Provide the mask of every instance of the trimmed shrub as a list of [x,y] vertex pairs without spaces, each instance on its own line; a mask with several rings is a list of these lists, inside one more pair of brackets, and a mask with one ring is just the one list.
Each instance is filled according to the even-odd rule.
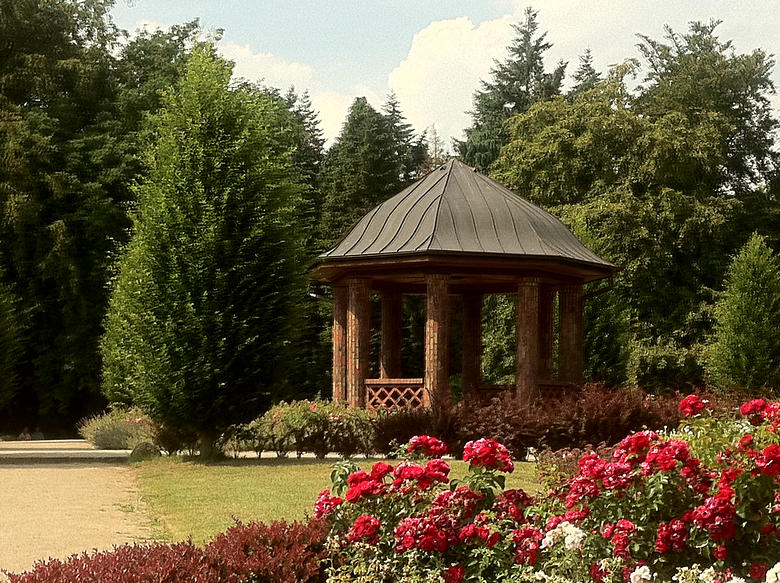
[[78,432],[83,438],[95,446],[102,449],[132,449],[142,442],[147,441],[154,441],[157,433],[155,424],[138,408],[124,408],[119,406],[110,408],[107,412],[85,419],[79,423]]
[[288,403],[280,403],[252,422],[239,428],[237,432],[244,444],[259,453],[263,451],[273,451],[280,457],[285,457],[294,451],[300,458],[303,452],[313,452],[317,458],[324,458],[329,452],[335,452],[346,458],[353,456],[357,453],[368,455],[374,452],[374,432],[372,420],[376,417],[376,413],[354,408],[343,404],[324,401],[301,400]]
[[323,521],[316,519],[306,523],[276,521],[269,525],[261,523],[237,524],[214,538],[205,549],[205,555],[215,561],[223,561],[227,566],[229,572],[253,583],[325,583],[325,575],[320,566],[320,561],[325,556],[324,543],[328,530],[327,524]]
[[11,583],[103,583],[293,583],[325,583],[325,577],[320,567],[327,527],[320,521],[314,520],[305,524],[280,521],[267,525],[260,523],[238,524],[219,535],[204,548],[195,546],[190,542],[167,544],[122,545],[113,550],[72,556],[64,561],[56,559],[36,563],[31,571],[20,574],[8,574]]

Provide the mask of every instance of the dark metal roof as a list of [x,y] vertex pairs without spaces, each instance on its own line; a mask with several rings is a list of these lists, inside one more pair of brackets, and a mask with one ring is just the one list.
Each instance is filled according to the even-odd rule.
[[400,256],[440,254],[526,257],[580,263],[611,271],[616,268],[582,244],[559,219],[456,159],[452,159],[445,164],[370,211],[329,251],[321,256],[322,261],[351,259],[388,258]]

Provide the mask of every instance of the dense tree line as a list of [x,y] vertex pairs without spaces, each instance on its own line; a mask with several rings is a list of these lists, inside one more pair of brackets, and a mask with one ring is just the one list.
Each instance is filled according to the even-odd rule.
[[[253,85],[237,79],[194,21],[156,32],[117,30],[110,20],[111,0],[0,0],[0,347],[0,427],[25,424],[65,430],[112,399],[139,402],[158,419],[211,441],[219,428],[257,413],[277,399],[328,394],[330,363],[328,292],[307,283],[307,269],[364,213],[443,161],[443,145],[434,128],[415,133],[393,93],[379,111],[360,96],[352,103],[338,136],[328,149],[308,93]],[[596,71],[588,50],[568,81],[564,61],[548,69],[543,59],[552,45],[531,9],[515,27],[516,37],[475,94],[472,123],[455,147],[465,160],[531,200],[559,214],[586,243],[621,267],[612,291],[587,302],[588,377],[662,388],[719,379],[745,385],[745,376],[729,358],[738,334],[726,315],[742,312],[729,297],[753,297],[736,291],[746,271],[728,264],[755,231],[767,249],[780,249],[780,211],[774,119],[769,103],[773,62],[761,49],[743,54],[717,36],[717,23],[695,24],[683,35],[670,30],[662,41],[640,36],[639,56],[607,72]],[[485,374],[494,382],[513,372],[513,304],[508,298],[492,297],[485,309]],[[420,373],[422,304],[409,301],[405,310],[405,364]],[[748,255],[764,257],[754,242]]]

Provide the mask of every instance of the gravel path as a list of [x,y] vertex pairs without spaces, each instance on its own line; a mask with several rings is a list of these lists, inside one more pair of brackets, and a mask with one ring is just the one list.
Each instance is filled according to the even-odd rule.
[[133,469],[125,464],[85,462],[45,464],[0,465],[0,568],[13,572],[20,572],[31,568],[35,561],[50,557],[65,558],[72,554],[94,549],[107,549],[122,543],[149,540],[152,535],[149,517],[140,499]]

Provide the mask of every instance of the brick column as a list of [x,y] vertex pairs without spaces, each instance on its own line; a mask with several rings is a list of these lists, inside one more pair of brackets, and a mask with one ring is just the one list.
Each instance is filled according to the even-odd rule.
[[381,342],[380,378],[399,378],[401,374],[401,338],[402,316],[402,293],[395,291],[382,294]]
[[552,286],[541,286],[540,292],[539,313],[539,323],[540,367],[538,372],[540,380],[552,380],[554,373],[554,356],[553,352],[554,332],[554,302],[556,290]]
[[427,292],[427,309],[425,337],[425,406],[437,408],[450,401],[450,390],[448,382],[448,341],[449,315],[448,276],[440,274],[427,274],[426,278]]
[[528,403],[535,395],[538,389],[540,352],[539,339],[539,324],[540,290],[541,280],[536,277],[525,277],[518,283],[516,336],[517,340],[516,377],[516,396],[522,403]]
[[583,312],[583,284],[573,284],[561,287],[560,300],[560,317],[561,321],[560,344],[560,380],[580,385],[583,381],[584,337]]
[[462,372],[463,392],[464,396],[474,394],[479,388],[481,381],[482,337],[482,295],[478,293],[463,293],[463,314],[464,318],[463,339],[463,368]]
[[348,296],[347,287],[343,285],[338,285],[333,288],[334,299],[333,312],[333,327],[332,332],[333,344],[332,395],[333,401],[347,401],[347,310]]
[[352,405],[361,408],[365,406],[365,382],[369,369],[370,319],[371,315],[370,304],[370,291],[369,280],[354,278],[348,281],[347,332],[347,362],[346,366],[347,386],[346,390],[347,402]]

